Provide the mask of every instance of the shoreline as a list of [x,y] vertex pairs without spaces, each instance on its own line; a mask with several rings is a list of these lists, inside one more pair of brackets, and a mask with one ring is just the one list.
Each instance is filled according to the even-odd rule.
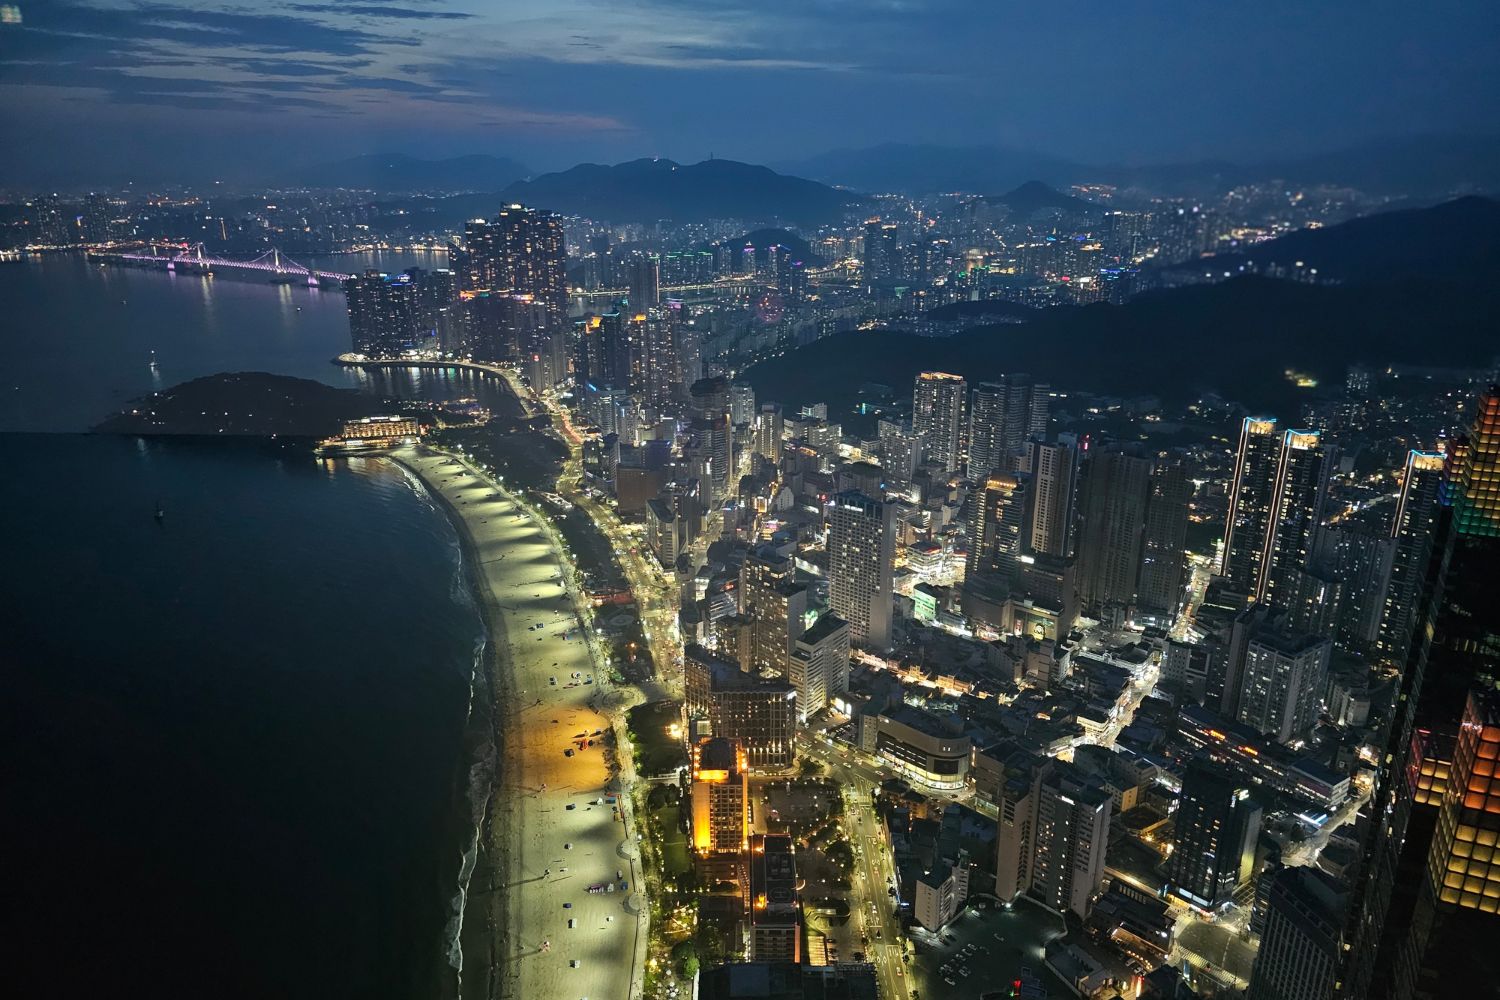
[[[484,696],[492,760],[488,793],[474,844],[462,863],[468,874],[457,933],[463,956],[457,990],[465,997],[552,996],[630,997],[644,909],[638,899],[639,863],[624,817],[606,800],[620,791],[618,748],[613,745],[614,719],[602,705],[616,694],[597,674],[567,563],[552,537],[512,495],[456,458],[421,446],[406,446],[384,454],[422,484],[453,525],[460,542],[465,577],[489,638],[480,662],[485,691],[475,678],[473,697]],[[485,745],[475,741],[477,704],[472,704],[465,738],[477,751],[468,764],[471,791]]]

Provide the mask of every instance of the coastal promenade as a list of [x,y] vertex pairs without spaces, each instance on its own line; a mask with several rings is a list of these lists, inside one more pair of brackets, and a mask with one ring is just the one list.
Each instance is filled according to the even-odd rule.
[[485,374],[504,379],[512,389],[512,393],[528,419],[535,414],[536,408],[525,391],[518,391],[516,384],[512,382],[513,372],[500,365],[466,360],[410,359],[369,359],[357,354],[345,353],[334,359],[334,363],[344,367],[357,368],[411,368],[427,370],[457,369]]
[[[481,834],[481,858],[471,882],[464,940],[494,942],[491,956],[465,953],[465,996],[610,1000],[639,997],[646,928],[633,817],[605,749],[623,693],[607,690],[589,641],[589,626],[557,537],[538,515],[462,459],[418,445],[393,450],[389,456],[412,472],[450,512],[464,540],[466,562],[491,636],[489,670],[495,705],[498,763],[488,821]],[[469,922],[484,918],[491,933],[478,937]],[[489,958],[490,976],[473,975],[473,965]]]

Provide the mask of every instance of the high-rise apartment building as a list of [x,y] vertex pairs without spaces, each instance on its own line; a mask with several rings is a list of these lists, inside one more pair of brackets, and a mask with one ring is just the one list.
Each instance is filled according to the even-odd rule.
[[548,324],[561,327],[567,317],[566,250],[561,217],[551,212],[514,204],[505,206],[489,221],[477,220],[466,223],[463,245],[453,255],[463,290],[469,293],[514,294],[531,295],[545,307]]
[[1237,892],[1247,885],[1253,871],[1260,820],[1260,808],[1250,797],[1249,788],[1229,771],[1209,761],[1192,761],[1183,779],[1174,825],[1174,847],[1166,868],[1173,893],[1202,910],[1215,911],[1233,901]]
[[1084,467],[1082,494],[1082,529],[1079,550],[1079,597],[1084,607],[1132,606],[1136,598],[1147,510],[1152,487],[1152,460],[1117,449],[1097,449]]
[[969,422],[968,477],[977,481],[993,472],[1028,471],[1031,457],[1026,448],[1028,440],[1046,438],[1050,398],[1047,386],[1035,384],[1030,374],[1016,373],[978,384],[974,389]]
[[1272,418],[1245,418],[1230,493],[1230,506],[1224,543],[1223,573],[1232,591],[1250,600],[1292,603],[1302,583],[1299,575],[1307,569],[1315,546],[1329,476],[1333,463],[1331,453],[1318,430],[1290,430],[1279,434]]
[[1262,562],[1275,499],[1276,472],[1279,462],[1281,441],[1275,418],[1247,417],[1242,424],[1234,474],[1229,493],[1229,508],[1223,548],[1222,574],[1236,593],[1256,596],[1262,577]]
[[1308,735],[1320,714],[1332,647],[1331,640],[1289,628],[1285,610],[1261,603],[1245,608],[1234,621],[1225,669],[1222,713],[1278,742],[1289,743]]
[[927,460],[938,465],[946,472],[957,472],[963,465],[963,436],[967,383],[961,376],[935,371],[919,373],[915,381],[913,411],[913,431],[924,443]]
[[748,766],[744,749],[736,740],[711,736],[700,741],[693,747],[691,771],[692,846],[700,856],[743,852],[748,847],[751,805],[748,790]]
[[1103,877],[1112,805],[1111,794],[1073,765],[1052,759],[1036,759],[1029,763],[1008,764],[1008,773],[999,790],[1001,819],[997,850],[997,896],[1006,901],[1026,892],[1058,912],[1070,910],[1086,918]]
[[723,375],[698,380],[690,388],[692,446],[689,459],[696,460],[695,474],[706,484],[706,499],[711,509],[715,509],[734,493],[734,471],[732,467],[732,433],[730,418],[728,381]]
[[1395,543],[1388,584],[1385,590],[1376,647],[1381,656],[1395,662],[1402,662],[1409,651],[1420,605],[1420,592],[1431,559],[1440,504],[1440,496],[1446,459],[1442,453],[1413,450],[1408,454],[1400,496],[1391,531]]
[[628,275],[628,300],[632,310],[644,312],[660,305],[660,260],[656,254],[636,253],[631,256],[627,265]]
[[1028,549],[1035,554],[1065,558],[1073,554],[1076,492],[1079,450],[1069,442],[1047,443],[1037,441],[1031,443],[1031,487]]
[[1277,471],[1271,517],[1261,561],[1262,574],[1256,593],[1257,600],[1286,604],[1296,591],[1298,576],[1309,564],[1316,539],[1332,461],[1330,453],[1317,430],[1288,430],[1283,437]]
[[1152,470],[1143,537],[1139,579],[1137,586],[1137,607],[1142,612],[1156,615],[1169,620],[1174,617],[1185,596],[1187,531],[1192,485],[1180,460],[1159,459]]
[[848,623],[831,612],[826,612],[810,627],[794,640],[790,657],[788,678],[797,691],[798,712],[804,720],[824,709],[832,698],[847,693],[850,669],[850,631]]
[[843,492],[834,498],[829,515],[828,542],[829,607],[849,624],[851,642],[861,647],[883,652],[890,647],[895,543],[895,508],[891,505],[856,492]]
[[346,298],[352,346],[355,353],[371,357],[396,357],[420,345],[423,312],[420,306],[417,283],[408,275],[388,275],[375,270],[367,270],[363,275],[352,278],[346,283]]
[[1026,507],[1026,480],[1008,472],[989,476],[982,492],[975,499],[970,527],[965,579],[975,586],[987,582],[998,588],[1014,586],[1018,573],[1019,560],[1022,554]]

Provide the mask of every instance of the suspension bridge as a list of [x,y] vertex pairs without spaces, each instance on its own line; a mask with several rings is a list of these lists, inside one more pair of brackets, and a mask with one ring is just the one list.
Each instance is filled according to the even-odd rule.
[[89,259],[112,261],[136,266],[161,267],[169,271],[193,273],[210,273],[216,270],[240,270],[262,272],[297,280],[302,278],[309,286],[318,286],[327,282],[341,283],[353,277],[351,273],[329,271],[312,268],[292,260],[273,248],[252,259],[243,260],[220,257],[207,252],[202,243],[148,243],[88,251]]

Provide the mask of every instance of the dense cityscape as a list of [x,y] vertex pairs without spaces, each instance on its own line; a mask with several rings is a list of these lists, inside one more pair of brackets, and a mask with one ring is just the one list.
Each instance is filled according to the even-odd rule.
[[[297,641],[388,629],[445,693],[432,800],[409,810],[444,857],[405,871],[419,834],[401,831],[368,867],[397,869],[421,891],[371,906],[422,911],[421,928],[377,931],[408,946],[402,983],[361,981],[356,957],[330,965],[356,995],[683,1000],[940,1000],[951,998],[1382,1000],[1497,995],[1500,916],[1500,344],[1493,312],[1500,247],[1493,160],[1451,153],[1422,181],[1377,182],[1328,158],[1298,172],[1078,167],[1014,184],[844,183],[836,163],[814,179],[712,156],[692,164],[656,157],[535,175],[492,158],[355,157],[271,183],[220,180],[57,185],[0,181],[0,265],[64,327],[86,325],[42,275],[171,327],[166,301],[192,301],[212,349],[200,360],[142,355],[88,428],[129,442],[131,460],[196,468],[245,442],[267,479],[380,482],[436,519],[433,568],[402,554],[371,512],[315,530],[311,507],[275,506],[265,539],[343,535],[382,569],[331,573],[303,609],[269,604],[252,625]],[[189,607],[223,527],[191,519],[195,493],[151,479],[152,509],[98,524],[121,540],[134,531],[179,560],[161,607]],[[32,556],[126,588],[153,551],[114,561],[105,544]],[[244,731],[277,791],[224,779],[251,814],[300,780],[253,719]],[[359,676],[334,684],[350,741],[385,681]],[[334,331],[313,378],[288,359],[314,313]],[[18,373],[6,420],[64,394]],[[255,845],[290,853],[296,817],[256,821]],[[227,316],[242,308],[271,349],[233,346]],[[395,803],[328,839],[355,841],[408,811]],[[239,936],[245,949],[276,950],[275,917]],[[242,676],[206,703],[254,702],[256,683]],[[16,493],[7,518],[46,516],[36,493]],[[220,601],[254,603],[260,584],[248,573]],[[453,676],[439,670],[438,636],[458,648]],[[874,175],[883,146],[843,161]],[[299,703],[296,670],[268,700]],[[303,993],[279,971],[252,987]],[[224,684],[209,671],[170,690]],[[421,740],[389,733],[397,757]],[[163,757],[190,753],[160,735]]]

